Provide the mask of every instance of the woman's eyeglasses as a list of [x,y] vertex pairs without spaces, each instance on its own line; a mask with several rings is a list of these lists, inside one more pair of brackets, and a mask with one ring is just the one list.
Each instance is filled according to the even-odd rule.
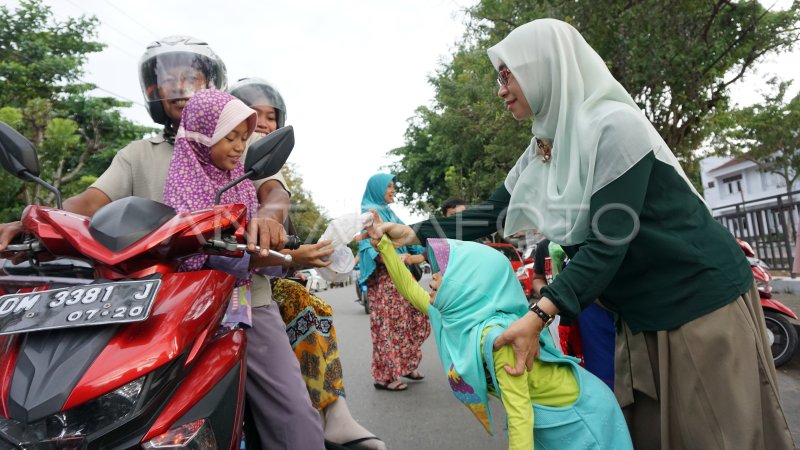
[[509,78],[511,74],[510,70],[506,67],[502,67],[504,68],[500,69],[497,75],[497,83],[501,86],[507,86],[509,82]]

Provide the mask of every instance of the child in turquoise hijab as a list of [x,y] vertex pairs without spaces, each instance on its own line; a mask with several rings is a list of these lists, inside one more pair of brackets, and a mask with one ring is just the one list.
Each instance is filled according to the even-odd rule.
[[[399,292],[416,308],[429,317],[441,360],[454,396],[466,406],[491,434],[492,424],[488,403],[488,393],[500,399],[507,410],[509,449],[557,449],[575,448],[588,449],[632,449],[631,439],[621,411],[612,392],[604,383],[581,367],[575,358],[565,356],[557,350],[548,332],[540,335],[540,358],[535,360],[533,370],[520,377],[511,376],[502,368],[507,365],[514,367],[514,354],[509,345],[492,351],[494,341],[507,326],[527,313],[527,301],[512,268],[502,254],[483,244],[445,239],[428,239],[427,255],[434,272],[429,293],[420,287],[399,259],[390,240],[372,226],[367,230]],[[375,224],[381,223],[379,216],[373,213]]]

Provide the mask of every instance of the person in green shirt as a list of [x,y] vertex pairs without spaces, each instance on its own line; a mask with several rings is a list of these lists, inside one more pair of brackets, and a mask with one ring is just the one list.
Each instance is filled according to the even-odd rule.
[[782,408],[762,313],[749,265],[729,232],[713,219],[705,203],[689,181],[674,155],[625,89],[614,78],[603,60],[571,25],[554,19],[540,19],[520,26],[487,52],[498,73],[499,92],[508,110],[518,121],[534,118],[531,143],[508,174],[503,184],[485,203],[433,224],[425,222],[390,233],[394,246],[425,242],[430,237],[461,235],[464,240],[485,234],[502,222],[504,235],[535,228],[565,249],[571,262],[542,292],[542,298],[495,341],[495,346],[513,345],[517,363],[506,371],[521,376],[539,354],[538,335],[555,314],[572,320],[597,298],[619,317],[615,357],[614,390],[626,416],[635,447],[651,449],[698,448],[795,448]]
[[[502,368],[515,362],[513,352],[509,345],[492,350],[493,342],[507,326],[526,313],[528,303],[514,272],[502,254],[481,243],[442,239],[428,239],[427,256],[434,272],[428,293],[416,282],[400,259],[391,242],[374,225],[366,227],[399,293],[418,310],[429,317],[443,367],[454,396],[466,406],[490,434],[492,427],[487,395],[493,395],[501,400],[507,413],[509,449],[553,448],[584,448],[625,450],[633,448],[624,418],[612,392],[597,378],[581,367],[575,358],[565,356],[557,350],[549,333],[542,333],[539,338],[543,356],[534,362],[535,370],[521,377],[510,376]],[[373,225],[381,222],[377,212],[373,211]]]

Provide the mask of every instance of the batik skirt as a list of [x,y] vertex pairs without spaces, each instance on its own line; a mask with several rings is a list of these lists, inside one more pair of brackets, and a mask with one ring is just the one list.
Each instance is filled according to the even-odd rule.
[[340,396],[345,397],[342,368],[340,360],[335,330],[333,324],[333,309],[321,299],[313,295],[303,286],[293,281],[284,279],[274,279],[272,287],[273,299],[279,306],[280,313],[285,324],[288,337],[293,350],[299,361],[302,375],[306,384],[313,406],[320,411],[332,403]]

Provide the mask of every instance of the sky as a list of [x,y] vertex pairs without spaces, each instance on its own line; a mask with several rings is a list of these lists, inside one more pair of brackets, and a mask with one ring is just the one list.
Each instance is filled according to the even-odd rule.
[[[257,76],[269,80],[280,90],[288,107],[287,122],[295,128],[296,145],[289,162],[293,163],[316,204],[322,206],[331,218],[357,211],[368,178],[393,163],[386,152],[403,144],[407,122],[417,107],[430,104],[435,92],[427,80],[448,57],[461,39],[465,28],[463,10],[478,0],[409,0],[397,1],[353,0],[308,0],[292,2],[228,0],[224,3],[205,1],[46,0],[58,20],[81,15],[95,15],[100,21],[97,40],[108,45],[104,51],[90,55],[82,79],[97,85],[96,95],[112,95],[135,103],[123,114],[140,123],[156,127],[145,110],[138,78],[138,62],[148,43],[161,37],[183,33],[205,40],[227,65],[229,84],[243,77]],[[797,79],[800,65],[800,50],[765,62],[758,73],[750,75],[733,89],[734,101],[742,106],[757,101],[766,77],[775,72],[788,79]],[[407,224],[423,218],[398,205],[394,209]],[[2,0],[12,9],[17,1]]]
[[[92,94],[115,96],[136,102],[124,115],[140,123],[155,126],[145,110],[136,65],[149,43],[161,37],[183,33],[205,40],[226,64],[229,84],[241,78],[259,76],[275,84],[287,104],[287,123],[295,128],[296,146],[288,162],[294,163],[315,203],[325,208],[330,218],[358,210],[367,179],[393,162],[386,152],[403,145],[407,122],[417,107],[429,104],[435,93],[427,80],[464,34],[463,11],[473,0],[408,0],[390,2],[367,0],[282,2],[229,0],[224,3],[205,1],[46,0],[58,20],[81,15],[95,15],[100,21],[97,40],[108,44],[104,51],[90,55],[83,79],[102,88]],[[396,212],[407,223],[422,218],[397,205]],[[6,3],[14,8],[16,0]]]

